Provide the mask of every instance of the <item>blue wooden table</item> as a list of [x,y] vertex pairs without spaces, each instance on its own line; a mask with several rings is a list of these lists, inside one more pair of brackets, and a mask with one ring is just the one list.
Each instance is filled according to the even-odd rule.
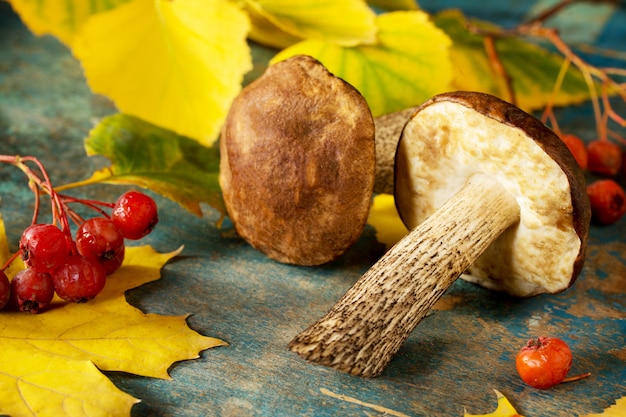
[[[382,415],[411,416],[461,416],[464,408],[473,413],[486,413],[495,410],[494,388],[505,394],[521,414],[529,417],[582,415],[603,410],[626,393],[626,217],[613,226],[591,228],[587,263],[576,285],[562,294],[518,300],[459,281],[450,288],[432,313],[419,325],[380,378],[366,380],[305,362],[285,348],[291,338],[324,313],[381,255],[385,247],[376,240],[375,231],[369,226],[357,244],[338,260],[322,267],[307,268],[284,265],[269,260],[237,237],[227,221],[222,230],[214,227],[219,214],[206,207],[204,218],[193,217],[177,205],[157,196],[162,220],[147,242],[160,251],[170,251],[184,243],[184,253],[163,269],[163,279],[129,292],[128,301],[147,312],[171,315],[191,314],[188,324],[198,332],[224,340],[230,345],[205,351],[198,360],[174,364],[169,381],[112,373],[108,375],[118,387],[143,401],[133,408],[133,416],[349,416]],[[0,1],[0,154],[38,155],[59,184],[87,177],[100,162],[86,158],[82,143],[95,118],[115,112],[108,100],[89,93],[78,64],[64,47],[51,37],[37,38],[30,34],[7,4]],[[592,372],[590,378],[542,392],[523,385],[514,368],[515,353],[528,338],[544,334],[556,335],[569,342],[575,357],[572,373]],[[626,49],[626,7],[614,7],[571,27],[573,19],[561,21],[566,36],[605,48]],[[9,240],[17,242],[19,233],[29,222],[31,196],[18,170],[0,169],[0,210],[9,225]],[[517,23],[533,8],[534,2],[423,1],[419,3],[429,12],[460,6],[469,15],[508,25]],[[557,111],[563,128],[578,132],[586,141],[594,138],[595,127],[589,104]],[[103,186],[84,189],[101,199],[112,199],[120,188]],[[624,67],[624,60],[611,64]]]

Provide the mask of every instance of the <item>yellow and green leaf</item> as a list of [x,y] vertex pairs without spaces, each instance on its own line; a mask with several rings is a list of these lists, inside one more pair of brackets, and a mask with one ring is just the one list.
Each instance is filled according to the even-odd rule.
[[376,8],[392,11],[393,10],[415,10],[419,9],[418,2],[415,0],[368,0],[367,3]]
[[251,18],[252,26],[250,33],[250,38],[258,42],[278,48],[283,48],[303,39],[314,39],[349,46],[372,43],[376,41],[375,15],[364,0],[347,0],[343,1],[327,0],[303,0],[295,2],[288,0],[246,0],[243,4],[244,9],[248,12]]
[[90,178],[58,188],[60,190],[96,183],[131,184],[147,188],[175,201],[196,215],[202,215],[200,203],[205,202],[225,214],[219,181],[219,150],[217,146],[205,147],[195,141],[132,116],[117,114],[104,118],[90,133],[84,142],[88,156],[100,155],[109,159],[111,165],[94,172]]
[[361,45],[353,47],[347,47],[316,40],[306,40],[283,50],[271,62],[276,62],[298,54],[310,55],[318,59],[334,74],[350,83],[361,92],[368,102],[374,116],[385,114],[419,104],[433,95],[448,90],[452,76],[452,67],[448,51],[451,44],[449,37],[432,23],[426,13],[419,11],[388,12],[377,17],[378,41],[375,45]]
[[250,51],[246,41],[249,26],[246,15],[232,3],[226,0],[201,0],[179,1],[155,0],[135,0],[108,11],[99,13],[86,21],[72,46],[74,55],[81,61],[89,85],[93,91],[110,97],[121,112],[133,115],[194,139],[205,145],[214,143],[233,99],[239,93],[244,74],[252,68]]
[[[589,98],[589,91],[583,76],[574,66],[570,66],[566,74],[560,91],[553,96],[554,87],[563,64],[563,58],[559,55],[551,52],[534,43],[517,38],[499,38],[496,42],[496,48],[502,64],[511,78],[518,105],[526,111],[530,111],[544,108],[552,100],[553,105],[567,105],[579,103]],[[494,71],[485,51],[484,40],[482,36],[470,32],[467,28],[467,21],[459,10],[449,10],[440,13],[434,17],[434,22],[452,38],[453,44],[450,53],[454,68],[453,89],[485,92],[509,100],[504,79]],[[483,28],[496,29],[493,25],[488,25],[483,22],[474,22]]]
[[25,25],[35,34],[39,36],[49,34],[55,36],[65,44],[70,46],[83,23],[91,16],[100,12],[112,9],[121,4],[129,2],[131,0],[9,0],[13,8],[20,16]]

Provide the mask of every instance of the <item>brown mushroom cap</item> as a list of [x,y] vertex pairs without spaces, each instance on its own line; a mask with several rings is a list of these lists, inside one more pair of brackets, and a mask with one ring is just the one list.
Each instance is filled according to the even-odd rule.
[[331,73],[318,61],[308,56],[296,56],[270,66],[262,76],[244,88],[233,104],[225,122],[220,141],[221,152],[220,181],[227,210],[240,236],[269,257],[282,262],[303,265],[316,265],[328,262],[338,257],[358,239],[366,223],[373,191],[375,163],[374,122],[366,101],[356,89]]
[[589,200],[586,193],[584,176],[570,152],[561,140],[539,120],[508,103],[490,95],[472,92],[451,92],[434,97],[419,107],[405,126],[397,149],[395,171],[395,195],[397,208],[403,221],[411,229],[420,223],[465,185],[471,176],[481,173],[494,177],[516,199],[520,209],[520,222],[503,232],[461,278],[492,289],[505,291],[515,296],[530,296],[542,293],[556,293],[569,287],[581,271],[585,256],[590,214]]

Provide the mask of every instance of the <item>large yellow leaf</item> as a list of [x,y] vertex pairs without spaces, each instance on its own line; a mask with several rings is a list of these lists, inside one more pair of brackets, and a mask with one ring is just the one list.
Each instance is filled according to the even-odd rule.
[[51,34],[56,37],[69,46],[72,42],[75,35],[78,31],[85,20],[90,16],[102,11],[111,9],[130,0],[9,0],[13,8],[20,16],[23,21],[32,32],[37,35]]
[[[47,310],[36,315],[7,311],[0,312],[0,393],[0,413],[7,413],[15,417],[32,414],[27,410],[38,410],[41,404],[46,404],[45,413],[34,415],[66,416],[127,415],[135,399],[117,390],[98,370],[122,371],[150,377],[169,378],[167,370],[174,362],[197,358],[200,351],[225,344],[221,340],[200,335],[186,325],[186,316],[164,316],[146,314],[125,302],[125,291],[159,278],[161,267],[182,249],[168,253],[157,253],[150,246],[128,247],[123,267],[107,278],[105,289],[94,299],[82,304],[68,303],[56,298]],[[5,262],[7,255],[3,223],[0,218],[0,264]]]
[[101,93],[112,99],[120,111],[143,119],[209,145],[214,142],[231,103],[240,90],[244,74],[251,69],[251,56],[246,41],[249,25],[245,13],[227,0],[134,0],[111,10],[94,15],[85,22],[73,45],[73,53],[82,63],[88,83],[94,92]]
[[374,116],[388,113],[419,104],[434,95],[448,89],[452,76],[452,67],[448,52],[451,42],[447,35],[433,24],[426,13],[419,11],[403,11],[383,14],[377,17],[378,41],[375,45],[362,45],[354,47],[342,47],[338,45],[316,40],[309,40],[301,42],[280,52],[271,62],[276,62],[298,54],[310,55],[321,61],[331,72],[347,81],[359,90],[367,100]]
[[376,39],[375,15],[364,0],[302,0],[298,1],[286,0],[248,0],[243,3],[245,10],[251,15],[252,27],[249,37],[255,41],[279,48],[286,47],[301,39],[316,39],[347,46],[351,46],[366,43],[374,43]]

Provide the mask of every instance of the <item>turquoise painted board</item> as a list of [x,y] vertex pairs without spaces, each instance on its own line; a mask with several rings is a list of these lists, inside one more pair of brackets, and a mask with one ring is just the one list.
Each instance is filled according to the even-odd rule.
[[[434,311],[419,325],[383,374],[376,379],[363,379],[307,363],[285,348],[292,337],[322,315],[385,250],[369,226],[357,244],[337,261],[321,267],[309,268],[284,265],[269,260],[237,237],[227,220],[222,230],[214,227],[219,215],[206,207],[204,218],[194,217],[172,202],[156,197],[161,208],[161,223],[146,242],[163,252],[185,245],[183,254],[163,268],[163,279],[128,292],[128,301],[147,312],[171,315],[190,314],[189,325],[198,332],[224,340],[230,345],[204,351],[198,360],[176,363],[170,371],[173,380],[160,380],[119,373],[107,374],[118,387],[143,401],[133,408],[132,416],[415,416],[461,416],[465,407],[469,413],[487,413],[495,409],[495,389],[505,393],[520,413],[528,417],[581,415],[600,412],[626,393],[626,218],[612,226],[591,228],[587,263],[576,285],[562,294],[518,300],[458,281],[444,296]],[[0,154],[38,155],[59,184],[87,177],[100,162],[86,158],[82,143],[94,119],[115,111],[109,101],[88,92],[78,64],[64,47],[50,37],[37,38],[30,34],[6,3],[0,3]],[[592,372],[591,378],[539,392],[522,384],[514,368],[514,356],[528,338],[542,334],[559,335],[571,345],[575,358],[572,373]],[[31,197],[18,170],[0,168],[0,210],[9,226],[9,237],[13,243],[30,220]],[[457,6],[467,10],[467,14],[507,24],[519,21],[529,10],[533,2],[488,2],[493,8],[478,2],[420,1],[428,11]],[[626,8],[613,8],[589,34],[597,46],[624,49]],[[591,106],[585,105],[559,111],[560,122],[576,130],[587,140],[593,139],[594,125]],[[110,199],[120,191],[111,185],[88,188],[97,198]]]

